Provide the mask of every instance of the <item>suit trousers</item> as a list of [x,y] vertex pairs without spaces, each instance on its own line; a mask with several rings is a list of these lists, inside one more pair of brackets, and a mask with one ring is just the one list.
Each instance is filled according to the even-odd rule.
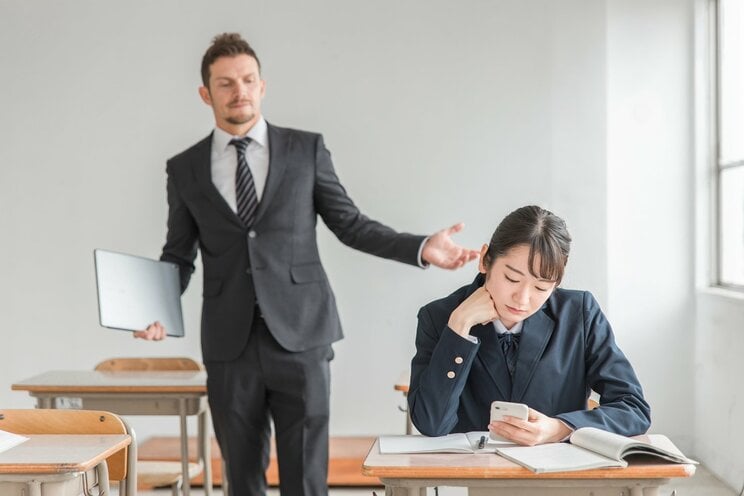
[[216,436],[226,462],[230,492],[232,496],[265,495],[267,487],[265,472],[269,462],[271,419],[274,424],[281,496],[316,496],[327,495],[329,402],[330,396],[330,361],[334,356],[330,344],[301,352],[290,352],[282,348],[273,337],[256,306],[250,337],[241,355],[231,362],[206,362],[208,396]]

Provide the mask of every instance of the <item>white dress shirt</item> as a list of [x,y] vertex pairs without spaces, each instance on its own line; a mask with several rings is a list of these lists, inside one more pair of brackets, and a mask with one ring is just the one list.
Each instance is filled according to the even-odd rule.
[[[215,128],[212,141],[211,158],[211,174],[212,182],[234,212],[237,212],[235,189],[236,185],[237,151],[236,147],[229,144],[232,139],[245,137],[232,135],[219,128]],[[246,159],[254,181],[258,201],[261,201],[269,170],[269,153],[268,130],[266,120],[262,116],[245,136],[252,138],[246,150]]]
[[[497,334],[511,333],[515,335],[521,333],[523,325],[521,321],[515,324],[511,329],[507,329],[500,320],[494,320],[492,324]],[[470,341],[475,344],[479,344],[479,339],[475,336],[469,334],[462,337]]]

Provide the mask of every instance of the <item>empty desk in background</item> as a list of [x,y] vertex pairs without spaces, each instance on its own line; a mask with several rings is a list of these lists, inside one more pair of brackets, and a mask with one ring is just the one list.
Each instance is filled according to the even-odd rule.
[[500,495],[544,496],[659,496],[659,488],[674,478],[691,477],[695,472],[695,465],[675,464],[650,458],[642,463],[632,462],[628,468],[618,469],[605,469],[543,474],[536,474],[495,454],[380,454],[378,439],[364,461],[362,473],[368,476],[379,477],[385,486],[387,496],[423,496],[426,487],[445,486],[468,487],[470,496]]
[[131,438],[127,435],[80,434],[78,435],[28,435],[29,440],[0,454],[0,494],[7,495],[52,496],[56,495],[83,494],[84,485],[89,477],[96,477],[106,494],[110,494],[108,482],[107,458],[130,445]]
[[47,372],[13,384],[12,389],[16,391],[26,391],[36,399],[38,408],[55,408],[55,399],[63,397],[81,398],[83,409],[107,410],[122,415],[177,415],[180,419],[181,454],[184,496],[190,493],[189,469],[187,451],[188,441],[187,416],[194,415],[198,416],[199,461],[204,471],[204,486],[206,496],[212,495],[212,482],[208,435],[208,411],[206,397],[206,373],[202,371],[123,371],[112,372],[64,370]]

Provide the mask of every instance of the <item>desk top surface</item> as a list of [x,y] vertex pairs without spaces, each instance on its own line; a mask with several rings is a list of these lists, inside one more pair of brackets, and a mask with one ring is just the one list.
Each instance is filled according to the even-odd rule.
[[92,468],[105,459],[129,445],[131,441],[130,435],[28,435],[29,440],[4,452],[0,453],[0,474],[46,474],[82,472]]
[[371,448],[363,464],[362,473],[369,476],[392,479],[480,479],[496,478],[507,479],[642,479],[691,477],[695,471],[695,465],[674,464],[653,458],[641,463],[632,463],[628,468],[618,469],[599,469],[569,472],[537,474],[500,456],[493,454],[451,454],[441,453],[419,454],[380,454],[378,439]]
[[108,372],[88,370],[60,370],[47,372],[12,384],[12,390],[34,393],[167,393],[187,393],[206,394],[206,372],[202,371],[124,371]]

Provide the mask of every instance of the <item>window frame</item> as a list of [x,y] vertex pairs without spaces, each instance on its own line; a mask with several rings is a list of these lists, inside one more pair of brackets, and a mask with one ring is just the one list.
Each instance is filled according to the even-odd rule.
[[723,231],[722,220],[723,216],[722,193],[722,176],[726,170],[737,168],[744,168],[744,158],[727,162],[722,159],[722,79],[722,15],[721,0],[712,1],[713,16],[713,35],[711,55],[713,68],[711,76],[714,82],[711,86],[714,90],[713,107],[715,116],[711,120],[711,125],[714,142],[712,162],[714,181],[713,193],[714,199],[715,225],[715,241],[713,269],[714,269],[713,286],[725,289],[744,293],[744,285],[724,281],[723,274]]

